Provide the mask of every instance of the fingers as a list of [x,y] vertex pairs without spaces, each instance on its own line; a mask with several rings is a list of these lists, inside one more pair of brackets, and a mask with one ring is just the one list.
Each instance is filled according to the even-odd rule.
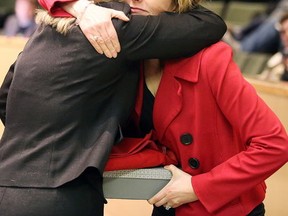
[[164,198],[162,199],[158,202],[154,204],[157,208],[158,207],[162,206],[166,207],[166,206],[171,208],[172,206],[168,204],[168,200]]
[[182,203],[181,203],[179,198],[174,192],[169,189],[169,187],[171,186],[167,185],[168,186],[167,188],[163,188],[163,190],[161,191],[153,197],[147,201],[149,202],[147,203],[154,205],[158,207],[163,206],[168,210],[171,208],[175,208],[179,207]]
[[168,165],[164,166],[164,169],[169,170],[172,174],[173,176],[174,172],[178,169],[176,166],[172,165]]
[[[102,52],[109,58],[116,58],[118,53],[121,51],[121,48],[117,33],[113,24],[111,20],[110,20],[103,24],[103,28],[99,27],[101,34],[101,38],[97,41],[98,43],[99,48],[100,47]],[[115,18],[120,19],[124,21],[129,21],[129,19],[123,12],[114,10],[111,10],[111,18]]]
[[[172,172],[172,178],[165,187],[162,188],[158,193],[148,200],[149,203],[152,204],[157,205],[155,206],[160,206],[166,203],[167,202],[166,198],[164,201],[164,199],[166,196],[167,192],[167,188],[172,184],[173,180],[173,174],[172,170],[174,170],[174,168],[177,168],[173,165],[167,165],[169,166],[164,166],[164,168]],[[162,202],[160,201],[163,200]]]
[[118,39],[117,34],[114,28],[114,27],[107,29],[104,27],[105,28],[100,28],[97,32],[97,33],[90,34],[90,40],[89,40],[92,45],[99,54],[103,54],[107,57],[110,58],[116,58],[118,54],[119,51],[120,53],[120,45]]
[[101,35],[102,36],[98,36],[97,40],[95,41],[96,43],[94,44],[98,47],[96,48],[100,48],[102,52],[106,57],[111,58],[115,58],[117,57],[117,53],[109,37],[104,37]]
[[129,18],[122,12],[110,9],[104,8],[95,5],[89,7],[85,12],[78,23],[82,31],[91,44],[99,54],[103,54],[109,58],[116,58],[121,49],[117,33],[112,22],[111,18],[117,18],[125,21],[129,21]]
[[92,35],[91,35],[88,37],[87,38],[91,44],[99,54],[103,54],[103,52],[101,48],[98,44],[97,40],[98,36]]
[[110,43],[107,44],[109,49],[109,50],[113,50],[114,49],[118,54],[121,50],[120,46],[120,42],[119,42],[117,33],[114,27],[112,24],[107,27],[107,34],[109,35]]
[[169,187],[172,183],[171,179],[168,184],[158,192],[158,193],[148,200],[148,203],[156,205],[158,207],[165,204],[165,202],[166,204],[168,200],[167,197],[167,188],[169,188]]
[[167,190],[168,189],[164,189],[157,194],[155,196],[148,200],[148,203],[154,205],[158,207],[163,206],[164,206],[166,210],[170,210],[168,209],[173,208],[180,206],[176,204],[172,198],[168,195]]
[[167,200],[165,192],[162,190],[155,195],[155,196],[148,200],[148,203],[152,205],[154,205],[158,207],[167,203],[168,200]]
[[[108,48],[111,52],[111,50],[114,51],[114,49],[117,53],[121,51],[121,47],[119,41],[117,33],[114,26],[113,27],[112,21],[107,27],[107,34],[108,34],[110,39],[109,43],[106,44]],[[118,11],[112,10],[112,18],[115,18],[120,19],[127,22],[129,19],[122,11]]]
[[[168,184],[155,195],[150,199],[147,201],[151,204],[153,204],[158,207],[161,206],[167,207],[169,210],[169,207],[175,208],[184,203],[188,202],[193,198],[193,202],[195,200],[194,199],[191,195],[191,194],[186,195],[187,191],[187,187],[192,187],[191,184],[191,177],[190,175],[185,173],[174,165],[170,165],[163,167],[168,170],[172,173],[172,177]],[[192,197],[191,199],[189,198]]]
[[113,56],[116,55],[117,57],[117,53],[119,53],[121,49],[120,48],[120,42],[119,42],[117,33],[112,23],[112,21],[110,21],[106,27],[105,31],[106,35],[106,45],[109,50]]
[[113,18],[117,18],[127,22],[128,20],[129,22],[129,18],[121,11],[113,11],[112,16]]

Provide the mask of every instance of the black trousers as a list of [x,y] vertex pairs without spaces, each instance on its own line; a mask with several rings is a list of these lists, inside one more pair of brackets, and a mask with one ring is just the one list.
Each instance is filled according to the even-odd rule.
[[[154,207],[153,209],[152,216],[175,216],[175,209],[172,209],[172,208],[167,211],[163,206],[159,207]],[[261,204],[254,208],[252,212],[251,212],[246,216],[264,216],[265,214],[265,210],[264,205],[262,202]]]
[[44,188],[26,188],[4,187],[0,187],[0,215],[3,216],[81,216],[99,216],[103,215],[103,212],[105,200],[103,197],[102,188],[102,182],[100,178],[98,182],[91,184],[85,175],[81,175],[80,177],[57,188],[48,189]]

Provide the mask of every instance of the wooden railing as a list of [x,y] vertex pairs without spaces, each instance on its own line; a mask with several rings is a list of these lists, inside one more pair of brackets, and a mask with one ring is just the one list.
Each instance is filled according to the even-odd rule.
[[287,113],[288,105],[288,82],[272,82],[259,80],[255,78],[252,78],[246,77],[246,80],[253,85],[256,90],[258,94],[274,112],[279,118],[283,124],[286,129],[287,132],[288,130],[288,111]]
[[12,37],[0,36],[0,57],[1,61],[0,66],[0,81],[1,83],[8,70],[10,66],[16,59],[18,55],[22,50],[28,39],[27,38],[17,37]]
[[[9,68],[13,63],[16,59],[18,55],[23,49],[28,39],[27,38],[17,37],[12,37],[0,36],[0,82],[1,84]],[[0,125],[0,136],[3,132],[3,126],[1,122]]]

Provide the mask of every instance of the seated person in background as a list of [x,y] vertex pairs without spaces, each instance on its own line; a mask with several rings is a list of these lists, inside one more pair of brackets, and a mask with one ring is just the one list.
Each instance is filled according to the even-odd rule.
[[273,81],[277,81],[281,80],[284,81],[288,81],[288,12],[286,12],[280,19],[278,23],[275,26],[275,28],[279,33],[281,39],[282,47],[283,47],[280,51],[275,54],[268,60],[266,68],[260,75],[260,79]]
[[258,52],[269,53],[273,54],[279,51],[281,47],[281,41],[278,33],[274,26],[278,21],[283,14],[288,10],[288,0],[281,0],[275,3],[275,7],[273,11],[269,11],[264,19],[259,17],[257,17],[261,20],[255,20],[257,27],[250,31],[250,29],[248,34],[244,34],[246,36],[240,39],[234,38],[231,32],[227,31],[223,39],[228,43],[236,50],[240,50],[246,52]]
[[4,24],[4,34],[7,36],[21,36],[28,37],[34,32],[36,28],[36,24],[34,19],[35,17],[35,10],[37,7],[37,1],[35,0],[16,0],[15,5],[15,13],[9,16],[6,20]]
[[284,81],[288,81],[288,51],[285,52],[287,53],[283,53],[283,61],[282,59],[284,67],[284,71],[282,73],[280,80]]

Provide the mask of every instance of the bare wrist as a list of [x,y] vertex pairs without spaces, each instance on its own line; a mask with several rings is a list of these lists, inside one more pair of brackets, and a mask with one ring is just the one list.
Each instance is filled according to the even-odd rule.
[[77,1],[71,2],[64,4],[63,5],[63,9],[67,12],[69,13],[76,18],[77,18],[78,22],[81,20],[84,14],[88,7],[92,4],[94,4],[94,1],[84,0],[79,0]]

